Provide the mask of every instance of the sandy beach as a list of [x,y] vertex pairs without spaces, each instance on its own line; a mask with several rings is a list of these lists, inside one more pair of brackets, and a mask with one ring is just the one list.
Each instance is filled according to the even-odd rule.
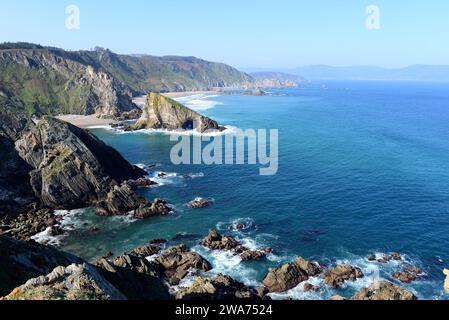
[[76,126],[83,128],[88,128],[98,126],[105,126],[116,122],[115,120],[111,119],[98,118],[96,115],[82,116],[84,115],[62,115],[55,118],[68,122]]

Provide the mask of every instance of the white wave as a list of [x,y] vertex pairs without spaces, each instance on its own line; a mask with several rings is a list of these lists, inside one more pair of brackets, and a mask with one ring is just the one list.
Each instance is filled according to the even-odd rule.
[[208,99],[211,99],[220,96],[218,95],[217,95],[195,94],[197,95],[186,96],[188,97],[182,97],[175,99],[177,101],[183,104],[193,110],[198,111],[202,111],[207,110],[220,105],[223,105],[223,103]]
[[153,135],[157,134],[170,135],[193,136],[203,136],[207,137],[222,136],[238,133],[238,128],[234,126],[225,125],[226,130],[220,131],[216,131],[200,132],[194,129],[192,130],[179,130],[157,129],[145,129],[134,131],[126,131],[119,129],[112,130],[117,134],[125,135],[126,134],[130,135],[135,134],[144,134]]

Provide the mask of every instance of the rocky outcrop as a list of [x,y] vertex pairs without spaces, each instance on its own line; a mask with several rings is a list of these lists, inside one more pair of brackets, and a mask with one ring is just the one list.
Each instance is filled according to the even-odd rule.
[[208,207],[212,205],[213,201],[199,197],[188,203],[188,206],[193,209],[199,209]]
[[8,300],[101,300],[124,300],[127,298],[120,292],[100,274],[96,268],[88,264],[73,264],[67,267],[60,266],[56,268],[48,275],[28,280],[25,284],[17,288],[4,299]]
[[105,144],[87,131],[57,119],[45,117],[38,124],[30,123],[16,143],[16,147],[21,157],[32,167],[30,183],[35,194],[46,207],[57,209],[73,209],[91,206],[106,202],[115,214],[123,214],[140,207],[145,200],[137,196],[129,186],[119,184],[129,179],[138,179],[142,177],[142,172],[130,164],[115,150]]
[[326,284],[331,287],[339,287],[345,283],[343,282],[350,281],[355,281],[360,278],[364,277],[364,276],[360,268],[349,265],[343,264],[341,265],[337,265],[335,268],[324,271],[323,277]]
[[0,296],[6,295],[14,289],[28,280],[39,276],[48,274],[55,268],[59,266],[68,266],[72,264],[82,263],[82,260],[70,254],[45,246],[36,243],[32,241],[28,242],[14,240],[4,236],[0,236]]
[[264,295],[264,291],[256,291],[255,289],[247,287],[243,284],[235,280],[230,277],[220,274],[212,279],[203,278],[199,277],[195,279],[193,283],[190,287],[179,290],[176,296],[176,299],[181,300],[255,300],[270,299]]
[[156,93],[150,93],[147,97],[145,106],[143,110],[141,118],[132,127],[133,130],[149,129],[186,130],[190,130],[195,129],[200,132],[213,131],[222,131],[226,128],[219,126],[217,122],[205,117],[186,107],[176,101]]
[[206,272],[212,269],[211,265],[208,261],[198,254],[194,252],[190,252],[185,245],[180,245],[168,249],[162,252],[155,260],[159,267],[163,272],[164,276],[168,278],[170,284],[176,284],[186,276],[188,275],[189,271],[201,271]]
[[423,276],[424,274],[423,270],[417,267],[413,266],[407,266],[402,270],[404,271],[399,271],[395,272],[392,274],[393,278],[394,278],[404,283],[410,283],[418,279],[418,278]]
[[365,288],[361,290],[352,297],[352,300],[417,300],[417,297],[412,293],[398,286],[386,281],[382,281],[372,285],[368,288]]
[[298,257],[295,262],[286,264],[274,269],[270,269],[263,281],[263,283],[267,289],[271,292],[284,292],[294,288],[302,282],[307,281],[310,277],[315,276],[321,272],[320,266],[316,264],[306,260],[300,257]]
[[202,244],[203,246],[212,250],[224,250],[228,251],[233,250],[240,246],[239,242],[233,238],[229,236],[223,236],[219,234],[217,230],[211,229],[213,230],[210,230],[207,236],[203,239]]

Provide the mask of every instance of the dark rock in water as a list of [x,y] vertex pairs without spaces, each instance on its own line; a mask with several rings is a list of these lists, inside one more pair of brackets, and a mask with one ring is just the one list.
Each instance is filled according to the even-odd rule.
[[187,233],[179,233],[175,235],[172,240],[175,241],[185,241],[196,240],[201,239],[201,236],[199,235]]
[[56,209],[72,209],[93,206],[107,196],[108,192],[120,182],[140,178],[141,174],[115,150],[105,144],[87,131],[74,126],[63,121],[48,117],[44,117],[37,125],[31,122],[23,132],[21,139],[16,142],[16,148],[21,156],[33,169],[30,174],[31,178],[31,185],[36,195],[46,206]]
[[417,297],[412,293],[404,289],[389,282],[385,281],[381,281],[372,285],[368,288],[363,289],[353,296],[351,300],[417,300]]
[[304,286],[304,292],[317,292],[321,289],[320,288],[309,283],[305,283]]
[[4,236],[0,236],[0,296],[8,294],[15,288],[21,285],[30,279],[48,274],[55,268],[59,266],[68,266],[74,263],[82,263],[82,260],[72,255],[55,249],[51,247],[44,246],[32,241],[27,242],[14,240]]
[[211,270],[212,266],[208,261],[198,254],[194,252],[190,252],[185,245],[180,245],[168,249],[162,252],[155,260],[159,267],[163,272],[164,276],[169,279],[174,278],[175,282],[179,280],[184,278],[191,270],[197,270],[205,272]]
[[157,216],[164,216],[168,215],[173,211],[167,206],[167,202],[163,200],[159,199],[155,199],[150,205],[146,205],[142,207],[142,206],[134,211],[133,217],[137,219],[145,219]]
[[120,185],[116,185],[112,187],[104,199],[100,202],[97,205],[96,211],[98,215],[103,216],[108,216],[123,215],[128,213],[141,207],[145,207],[147,205],[147,201],[136,194],[128,183],[126,181]]
[[315,276],[321,272],[321,268],[316,264],[306,260],[300,257],[298,257],[295,262],[286,264],[278,268],[274,269],[270,269],[263,281],[263,283],[267,288],[271,292],[284,292],[294,288],[302,282],[307,281],[310,277]]
[[128,181],[128,184],[133,188],[147,188],[149,187],[158,185],[158,184],[150,179],[146,178],[140,178],[136,180],[132,180]]
[[17,288],[4,299],[8,300],[91,300],[126,300],[126,297],[104,278],[96,268],[88,264],[73,264],[67,267],[60,266],[56,268],[48,275],[28,280],[25,284]]
[[409,265],[405,267],[403,271],[394,272],[392,275],[393,277],[394,278],[404,283],[410,283],[416,280],[420,277],[424,275],[424,274],[423,270],[419,268],[414,266]]
[[367,258],[367,260],[373,262],[371,261],[376,261],[376,259],[375,255],[369,255]]
[[202,244],[204,247],[214,250],[225,250],[229,251],[237,248],[240,244],[240,243],[233,238],[228,236],[223,236],[219,234],[217,230],[210,230],[208,235],[207,237],[203,239]]
[[199,277],[195,279],[193,284],[188,288],[181,289],[176,295],[176,299],[181,300],[259,300],[267,300],[270,298],[265,295],[265,291],[261,290],[257,290],[247,287],[243,284],[235,280],[230,277],[219,274],[214,279],[208,279]]
[[258,260],[265,258],[266,254],[265,252],[259,251],[244,251],[240,256],[243,261]]
[[210,130],[215,131],[222,131],[226,129],[220,126],[219,126],[217,122],[201,115],[176,101],[156,93],[150,93],[147,97],[145,107],[143,108],[141,117],[132,128],[133,130],[150,129],[186,130],[190,130],[195,129],[202,133]]
[[155,245],[165,244],[169,241],[165,239],[155,239],[150,241],[149,242],[149,243]]
[[344,284],[345,281],[355,281],[359,278],[363,278],[364,275],[360,268],[353,266],[345,264],[341,264],[332,269],[325,271],[323,275],[324,280],[327,285],[331,287],[339,287]]
[[190,208],[195,209],[205,208],[210,206],[212,205],[212,201],[202,198],[196,198],[195,200],[191,201],[188,205]]
[[385,256],[377,260],[377,262],[385,264],[390,262],[391,261],[400,261],[402,260],[402,256],[399,254],[395,252],[393,252],[388,255],[383,255]]

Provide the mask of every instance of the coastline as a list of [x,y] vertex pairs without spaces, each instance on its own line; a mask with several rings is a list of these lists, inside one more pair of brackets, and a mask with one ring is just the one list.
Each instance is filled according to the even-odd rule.
[[86,129],[86,128],[90,128],[98,126],[107,126],[109,125],[117,122],[116,120],[108,118],[99,118],[95,115],[90,115],[86,116],[82,115],[61,115],[54,118],[67,122],[78,127]]

